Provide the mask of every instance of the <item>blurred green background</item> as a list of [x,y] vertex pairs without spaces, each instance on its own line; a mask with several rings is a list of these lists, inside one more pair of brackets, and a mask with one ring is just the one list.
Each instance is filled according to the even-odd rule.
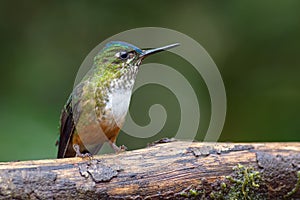
[[[52,158],[56,156],[55,142],[58,136],[58,124],[60,112],[72,89],[77,70],[85,57],[95,46],[108,37],[128,29],[150,26],[164,27],[176,30],[188,35],[198,41],[209,53],[217,65],[223,78],[227,94],[228,106],[226,122],[220,141],[300,141],[300,120],[299,116],[300,106],[300,58],[300,1],[295,0],[279,1],[176,1],[150,1],[144,2],[134,1],[59,1],[55,3],[51,1],[0,1],[0,77],[0,134],[0,161]],[[176,98],[165,88],[153,85],[143,87],[134,94],[131,107],[134,119],[140,124],[148,124],[148,109],[150,104],[162,102],[172,117],[157,137],[146,140],[134,140],[122,133],[117,143],[127,145],[130,149],[143,147],[147,143],[165,136],[171,136],[178,128],[179,113]],[[197,138],[200,140],[207,127],[210,114],[206,87],[200,76],[189,79],[202,102],[201,113],[203,119]],[[170,53],[156,55],[147,61],[166,62],[188,77],[194,74],[191,66]]]

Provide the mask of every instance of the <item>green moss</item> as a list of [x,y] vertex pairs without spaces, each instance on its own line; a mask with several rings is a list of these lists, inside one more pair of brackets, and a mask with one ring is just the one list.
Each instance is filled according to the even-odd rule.
[[261,180],[260,172],[256,171],[254,171],[253,167],[248,167],[248,168],[242,165],[238,164],[239,165],[233,168],[233,169],[236,173],[232,176],[227,176],[226,179],[230,181],[232,185],[231,184],[230,189],[226,195],[225,199],[246,199],[244,200],[251,199],[263,199],[263,197],[256,192],[259,187],[260,187],[259,183]]
[[220,200],[221,200],[225,199],[224,194],[222,191],[217,191],[219,192],[211,192],[209,196],[211,199]]
[[290,197],[298,191],[300,187],[300,171],[298,171],[297,174],[297,178],[298,178],[294,188],[283,197],[286,199]]
[[224,190],[225,190],[227,186],[225,182],[222,182],[221,185],[221,189]]
[[228,189],[227,184],[225,182],[221,182],[219,186],[220,190],[218,191],[212,191],[209,195],[210,198],[212,199],[221,200],[225,199],[225,198],[224,194],[225,196],[227,192],[226,192]]
[[189,192],[190,196],[198,196],[199,195],[199,191],[195,190],[196,189],[191,189]]
[[[226,200],[258,200],[267,199],[266,194],[260,193],[258,189],[262,187],[263,183],[261,179],[260,171],[255,171],[253,167],[246,167],[240,164],[233,168],[233,172],[230,176],[226,176],[224,180],[219,180],[216,182],[211,184],[212,190],[210,193],[205,193],[204,185],[200,184],[194,189],[186,188],[185,192],[179,193],[183,196],[188,198],[197,197],[197,199],[200,197],[205,197],[205,199]],[[298,181],[299,185],[297,185],[295,191],[300,187],[300,181]],[[300,172],[299,175],[300,177]]]
[[202,190],[191,189],[187,192],[184,191],[180,193],[181,196],[186,197],[197,197],[201,195],[201,196],[205,194],[205,192],[206,191]]
[[188,193],[185,192],[181,192],[180,195],[184,197],[189,197]]

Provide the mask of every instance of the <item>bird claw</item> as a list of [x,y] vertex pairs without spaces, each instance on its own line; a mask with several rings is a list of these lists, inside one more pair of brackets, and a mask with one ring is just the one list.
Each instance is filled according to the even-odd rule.
[[127,149],[128,148],[124,145],[122,145],[119,147],[114,143],[110,143],[111,146],[116,153],[120,153],[126,151]]
[[119,148],[121,152],[123,152],[127,150],[127,147],[125,145],[121,145]]
[[73,147],[74,151],[76,152],[76,156],[75,157],[87,158],[92,159],[93,158],[92,154],[88,153],[82,153],[80,152],[80,148],[78,144],[74,144]]

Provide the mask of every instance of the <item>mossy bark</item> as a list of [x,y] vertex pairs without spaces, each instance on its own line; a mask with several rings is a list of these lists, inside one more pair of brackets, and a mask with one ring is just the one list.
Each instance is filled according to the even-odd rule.
[[96,156],[91,159],[74,158],[0,163],[0,199],[108,199],[161,199],[165,198],[190,199],[300,199],[300,143],[207,143],[163,140],[164,144],[156,144],[148,148],[116,154],[111,154]]

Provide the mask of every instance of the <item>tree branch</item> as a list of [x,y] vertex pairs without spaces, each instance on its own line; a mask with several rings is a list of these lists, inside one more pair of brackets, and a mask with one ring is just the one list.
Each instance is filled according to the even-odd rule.
[[0,163],[0,199],[51,199],[55,198],[64,199],[101,199],[105,198],[118,199],[158,199],[164,198],[231,199],[300,199],[300,143],[207,143],[179,141],[173,141],[162,144],[156,144],[148,148],[116,154],[99,155],[90,160],[79,158],[44,160]]

